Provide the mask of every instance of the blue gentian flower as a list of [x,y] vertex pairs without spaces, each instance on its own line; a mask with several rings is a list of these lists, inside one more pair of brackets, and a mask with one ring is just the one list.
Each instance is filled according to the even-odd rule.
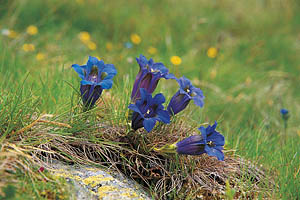
[[105,64],[101,59],[100,61],[95,57],[89,56],[89,58],[86,65],[81,66],[77,64],[73,64],[72,66],[73,68],[78,74],[81,79],[81,84],[80,89],[83,102],[85,108],[90,108],[93,106],[100,96],[104,88],[105,89],[109,89],[111,88],[113,83],[112,78],[117,74],[117,70],[115,68],[113,64]]
[[151,59],[147,60],[145,56],[141,55],[140,56],[140,57],[136,59],[140,67],[140,70],[136,77],[132,92],[131,97],[132,102],[134,102],[138,99],[139,99],[141,95],[140,92],[140,88],[144,88],[148,93],[152,94],[155,89],[156,89],[158,82],[160,78],[171,79],[175,79],[175,77],[173,74],[169,74],[169,70],[161,63],[156,63]]
[[140,129],[138,128],[144,127],[148,133],[149,132],[154,128],[154,127],[157,121],[163,122],[166,123],[170,123],[170,117],[167,111],[163,109],[165,107],[161,104],[165,102],[165,98],[162,93],[156,94],[154,98],[151,97],[153,96],[144,89],[142,87],[140,90],[141,98],[134,103],[136,104],[130,104],[128,108],[134,111],[132,115],[132,128],[135,130]]
[[289,117],[290,117],[289,112],[287,109],[283,108],[280,110],[280,111],[282,119],[284,120],[284,126],[285,130],[286,130],[288,126],[288,122],[287,124]]
[[177,153],[182,154],[195,155],[199,155],[205,153],[206,153],[210,156],[214,156],[218,158],[218,160],[224,160],[224,153],[222,152],[225,141],[224,136],[219,133],[215,129],[217,125],[217,121],[213,126],[210,126],[210,125],[206,128],[202,126],[198,129],[201,131],[201,135],[197,135],[191,136],[177,143],[176,144],[176,149]]
[[287,109],[283,108],[280,110],[281,115],[283,116],[288,115],[289,111]]
[[195,87],[192,85],[191,81],[183,76],[179,79],[176,79],[179,84],[180,88],[175,94],[172,98],[167,108],[168,111],[170,115],[174,115],[185,109],[191,100],[193,100],[196,105],[202,107],[203,107],[204,103],[204,98],[203,93],[200,89]]

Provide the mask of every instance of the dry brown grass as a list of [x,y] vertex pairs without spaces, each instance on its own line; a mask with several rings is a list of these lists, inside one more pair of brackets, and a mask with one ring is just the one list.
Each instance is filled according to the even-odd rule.
[[[184,125],[183,121],[178,120],[170,126],[162,125],[157,126],[151,133],[147,134],[142,130],[135,132],[128,132],[128,126],[106,125],[100,124],[93,134],[93,139],[91,139],[91,134],[83,131],[75,132],[71,135],[60,135],[55,132],[60,128],[49,128],[43,121],[34,124],[26,135],[20,135],[19,145],[11,144],[3,145],[1,151],[0,175],[5,177],[5,171],[11,169],[13,170],[16,165],[24,170],[30,170],[27,165],[37,164],[41,166],[50,167],[52,160],[60,160],[72,164],[76,163],[83,164],[87,164],[111,168],[125,174],[138,182],[151,192],[158,199],[220,199],[225,197],[226,190],[225,183],[228,181],[231,187],[235,189],[235,198],[254,198],[261,194],[264,197],[268,197],[274,187],[272,182],[267,180],[266,176],[263,170],[234,154],[233,151],[225,151],[225,161],[218,161],[216,158],[205,155],[197,156],[180,156],[172,154],[163,154],[153,151],[153,147],[159,147],[165,144],[170,144],[190,135],[196,127]],[[34,138],[36,146],[26,145],[26,138]],[[1,185],[5,184],[3,177],[1,177]]]

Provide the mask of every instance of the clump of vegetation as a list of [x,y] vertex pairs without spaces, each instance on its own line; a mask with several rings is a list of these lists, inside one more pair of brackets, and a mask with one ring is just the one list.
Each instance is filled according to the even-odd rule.
[[[142,56],[138,59],[141,69],[135,81],[131,98],[132,103],[128,107],[134,111],[129,113],[129,118],[132,126],[128,126],[128,119],[126,115],[116,121],[113,118],[111,107],[100,104],[98,108],[93,108],[102,93],[102,84],[104,79],[110,84],[106,89],[112,88],[111,78],[117,73],[112,64],[113,73],[111,77],[110,73],[111,69],[105,69],[105,65],[96,58],[90,57],[86,66],[72,65],[82,79],[81,88],[82,107],[77,105],[65,116],[52,120],[53,116],[48,114],[37,114],[38,110],[32,110],[26,126],[15,132],[22,138],[22,144],[18,147],[14,144],[4,143],[4,152],[14,148],[18,153],[11,153],[16,156],[20,153],[21,159],[30,159],[31,164],[43,166],[35,173],[30,170],[30,175],[36,175],[46,177],[42,172],[45,167],[51,168],[51,162],[56,159],[72,164],[79,163],[84,164],[88,163],[105,167],[112,167],[139,182],[156,198],[160,199],[187,198],[217,198],[225,195],[225,185],[226,181],[235,189],[235,198],[253,198],[261,195],[269,197],[261,192],[273,188],[273,183],[267,180],[263,171],[234,155],[229,155],[224,159],[223,149],[224,138],[216,129],[217,123],[206,128],[200,127],[201,135],[190,136],[195,127],[189,127],[177,114],[185,109],[191,100],[196,101],[196,105],[203,106],[204,97],[200,89],[194,87],[188,79],[184,78],[178,79],[172,74],[166,75],[180,82],[180,88],[169,103],[168,110],[164,110],[165,97],[160,93],[153,98],[147,90],[153,93],[161,76],[159,70],[166,69],[161,63],[158,69],[150,58],[149,62]],[[46,195],[44,190],[39,192],[34,188],[37,196]],[[49,181],[49,179],[38,177],[36,181]],[[120,100],[114,99],[114,105],[121,104]],[[5,160],[3,171],[9,168]],[[27,106],[33,107],[30,97]],[[109,102],[113,99],[107,98],[102,102]],[[199,156],[178,156],[181,154],[194,155]],[[48,192],[46,198],[54,198]],[[20,166],[16,165],[16,169],[20,169]],[[215,157],[203,156],[205,154]],[[252,188],[246,191],[244,188]],[[153,79],[148,81],[148,77]]]

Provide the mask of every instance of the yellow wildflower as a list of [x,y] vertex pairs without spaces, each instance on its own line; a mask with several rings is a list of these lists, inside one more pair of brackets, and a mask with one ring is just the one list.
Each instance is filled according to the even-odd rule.
[[180,65],[182,61],[180,57],[176,56],[172,56],[170,59],[171,63],[175,65]]
[[300,138],[300,130],[297,130],[297,133]]
[[207,56],[211,58],[215,58],[216,57],[218,52],[217,48],[213,47],[210,47],[207,51]]
[[212,69],[210,73],[210,77],[211,79],[215,79],[217,74],[217,70],[215,69],[216,68]]
[[137,45],[141,43],[141,37],[137,34],[131,34],[131,39],[132,43],[133,43]]
[[45,54],[41,53],[37,53],[36,58],[36,60],[40,61],[44,59],[45,58]]
[[38,28],[36,26],[32,25],[31,25],[27,27],[27,30],[26,30],[29,35],[36,35],[38,32]]
[[34,51],[35,50],[35,46],[33,44],[29,44],[25,43],[22,48],[24,48],[22,49],[26,52]]
[[89,33],[85,31],[84,32],[80,32],[78,36],[80,40],[84,43],[88,42],[88,40],[89,42],[91,38]]
[[111,42],[107,42],[106,45],[106,49],[109,51],[111,51],[113,47],[113,44]]
[[87,42],[87,47],[91,50],[96,50],[97,46],[94,42],[90,41]]
[[152,55],[156,54],[157,53],[157,49],[154,47],[149,47],[148,49],[148,53]]

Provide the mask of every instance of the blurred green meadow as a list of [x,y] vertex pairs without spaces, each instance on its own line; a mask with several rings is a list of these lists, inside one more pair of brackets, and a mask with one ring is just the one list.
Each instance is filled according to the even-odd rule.
[[[103,98],[123,99],[113,103],[102,100],[113,110],[112,115],[118,118],[127,112],[132,85],[139,68],[135,58],[142,54],[166,65],[170,71],[179,77],[183,75],[191,80],[194,85],[201,88],[205,96],[205,105],[201,109],[192,104],[180,115],[187,116],[186,125],[219,122],[218,130],[225,135],[227,154],[235,153],[265,169],[267,174],[276,184],[275,190],[268,191],[269,198],[282,199],[295,199],[300,198],[300,52],[300,2],[295,0],[256,0],[250,1],[218,0],[205,1],[179,0],[110,1],[98,0],[0,0],[0,150],[7,143],[19,144],[24,143],[23,137],[15,134],[32,122],[31,117],[41,114],[65,115],[72,112],[81,101],[78,93],[80,82],[78,75],[70,66],[75,63],[85,64],[89,55],[101,58],[106,63],[113,63],[118,71],[112,90],[103,91]],[[19,182],[16,197],[51,199],[51,195],[42,195],[45,191],[51,190],[56,184],[36,187],[31,178],[21,172],[16,172]],[[176,82],[161,80],[156,91],[163,92],[168,101],[178,89]],[[289,110],[288,126],[286,130],[280,112],[281,107]],[[31,145],[39,146],[38,140]],[[7,183],[0,186],[6,188]]]

